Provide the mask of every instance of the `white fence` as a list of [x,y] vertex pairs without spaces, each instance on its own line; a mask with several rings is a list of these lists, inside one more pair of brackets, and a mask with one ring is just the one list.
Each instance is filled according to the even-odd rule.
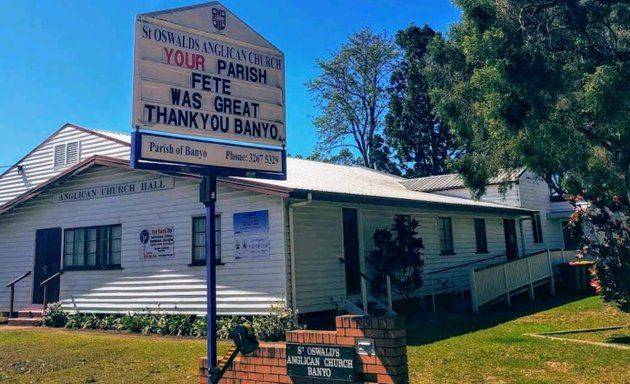
[[555,294],[554,288],[553,267],[564,262],[566,256],[563,251],[546,251],[540,253],[496,265],[470,270],[471,293],[473,310],[478,313],[480,306],[500,298],[504,298],[507,304],[511,304],[511,295],[529,290],[530,299],[534,300],[534,286],[548,282],[552,293]]

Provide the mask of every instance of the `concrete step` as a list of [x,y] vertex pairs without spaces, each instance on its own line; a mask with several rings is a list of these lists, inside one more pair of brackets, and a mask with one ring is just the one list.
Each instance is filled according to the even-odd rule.
[[37,327],[41,326],[43,322],[43,318],[9,318],[7,324],[9,326],[18,326]]
[[43,311],[41,310],[36,310],[36,311],[20,309],[18,312],[18,318],[28,319],[31,318],[40,318],[40,320],[43,316]]

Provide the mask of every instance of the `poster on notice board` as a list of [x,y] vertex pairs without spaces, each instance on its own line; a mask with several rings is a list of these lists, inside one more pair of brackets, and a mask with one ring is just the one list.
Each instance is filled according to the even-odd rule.
[[267,210],[234,213],[233,217],[234,235],[234,252],[235,260],[269,260],[270,256],[269,223],[269,215]]
[[174,257],[174,226],[160,226],[141,229],[139,237],[140,245],[141,259],[157,259]]

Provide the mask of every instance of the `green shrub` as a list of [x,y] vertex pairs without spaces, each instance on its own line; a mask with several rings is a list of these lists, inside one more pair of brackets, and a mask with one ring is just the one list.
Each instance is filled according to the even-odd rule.
[[99,329],[106,330],[119,330],[120,326],[120,317],[119,315],[111,314],[112,315],[107,315],[102,318],[99,324]]
[[94,314],[85,314],[80,325],[80,328],[85,329],[99,329],[100,323],[100,318],[98,315]]
[[285,332],[303,328],[299,325],[298,316],[298,311],[287,308],[283,303],[275,305],[272,305],[270,315],[254,317],[253,322],[253,327],[257,338],[261,340],[272,341],[278,341],[285,340]]
[[54,302],[47,305],[44,311],[43,318],[43,325],[50,327],[65,327],[68,317],[68,316],[63,310],[60,302]]
[[65,326],[66,328],[77,329],[81,328],[83,323],[84,319],[87,315],[82,313],[76,312],[78,313],[70,314],[68,315],[67,320]]
[[[111,314],[107,315],[76,313],[67,315],[66,328],[114,330],[130,333],[157,334],[161,335],[207,337],[207,324],[206,317],[187,314],[145,313],[131,313],[124,315]],[[229,338],[232,331],[239,321],[236,316],[219,318],[217,322],[218,337],[223,338]]]
[[119,330],[124,332],[131,333],[138,333],[145,332],[150,324],[149,315],[146,315],[131,313],[125,315],[121,317]]
[[204,316],[199,316],[194,320],[192,328],[192,332],[191,335],[195,337],[204,337],[204,339],[207,335],[207,318]]
[[234,329],[239,323],[239,317],[235,316],[227,316],[223,317],[218,317],[216,324],[217,333],[217,337],[221,339],[229,339]]
[[418,221],[407,216],[396,216],[390,229],[385,228],[375,230],[373,235],[374,249],[368,254],[367,261],[373,266],[373,274],[371,284],[372,293],[377,297],[387,297],[387,276],[390,276],[392,290],[408,305],[414,292],[423,286],[422,273],[424,264],[421,251],[424,247],[422,239],[417,236]]

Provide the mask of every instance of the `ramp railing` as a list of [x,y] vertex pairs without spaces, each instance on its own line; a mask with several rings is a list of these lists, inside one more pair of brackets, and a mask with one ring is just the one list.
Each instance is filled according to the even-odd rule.
[[471,294],[473,311],[478,313],[480,306],[494,301],[503,298],[507,304],[511,305],[511,297],[515,294],[525,291],[529,292],[530,299],[534,300],[534,287],[548,282],[551,294],[555,295],[553,268],[554,264],[550,250],[540,252],[514,260],[470,270],[470,278]]

